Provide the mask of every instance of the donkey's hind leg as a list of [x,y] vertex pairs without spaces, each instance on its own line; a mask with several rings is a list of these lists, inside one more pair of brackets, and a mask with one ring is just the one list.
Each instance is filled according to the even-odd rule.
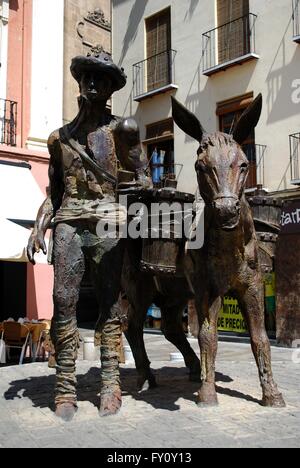
[[173,344],[182,354],[184,358],[185,363],[190,372],[190,381],[200,382],[200,362],[196,354],[190,345],[185,334],[183,329],[182,318],[182,313],[185,303],[183,306],[179,304],[178,306],[170,307],[162,307],[161,311],[162,313],[162,330],[167,340]]
[[263,394],[263,398],[262,402],[263,406],[274,407],[285,407],[285,403],[282,395],[279,391],[273,377],[271,363],[271,351],[269,341],[265,327],[263,289],[262,282],[255,277],[251,285],[244,294],[238,294],[239,302],[250,332],[252,349],[257,363]]
[[125,334],[132,351],[135,361],[136,368],[138,375],[138,379],[137,386],[139,391],[146,389],[146,387],[150,388],[154,388],[157,386],[155,377],[151,371],[150,364],[145,347],[143,333],[147,312],[147,308],[142,307],[136,308],[130,304],[128,323],[128,328]]

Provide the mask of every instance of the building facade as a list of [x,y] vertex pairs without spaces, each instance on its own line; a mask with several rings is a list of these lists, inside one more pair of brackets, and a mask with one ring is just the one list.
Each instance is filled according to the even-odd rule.
[[[1,231],[0,238],[0,321],[9,317],[51,318],[53,310],[52,300],[53,272],[44,256],[38,257],[38,264],[34,267],[27,262],[24,248],[26,244],[39,207],[45,197],[48,184],[48,174],[49,156],[47,148],[47,140],[50,133],[75,117],[77,110],[78,87],[69,70],[72,56],[83,54],[95,46],[110,51],[110,0],[52,0],[48,2],[41,0],[0,0],[0,193],[1,197],[0,214]],[[12,237],[15,245],[11,249]]]
[[[112,0],[113,10],[113,59],[126,70],[128,77],[128,86],[114,97],[113,112],[117,115],[135,117],[139,124],[144,147],[149,159],[161,165],[159,174],[152,168],[156,184],[163,184],[166,176],[177,174],[179,190],[194,193],[198,187],[194,167],[197,143],[184,135],[172,121],[170,95],[174,96],[199,118],[204,128],[209,132],[218,130],[229,132],[243,111],[258,93],[262,93],[264,101],[262,116],[254,134],[250,135],[244,146],[244,150],[250,162],[250,172],[247,189],[250,193],[257,185],[261,185],[275,196],[299,199],[299,168],[300,130],[299,126],[300,96],[300,43],[299,32],[300,4],[299,0],[159,0]],[[300,317],[300,306],[290,311],[283,327],[293,329],[296,323],[291,317]],[[298,279],[295,286],[294,295],[300,295],[300,284]],[[295,270],[299,278],[300,258]],[[299,322],[296,334],[300,334]]]
[[111,53],[111,4],[110,0],[65,0],[64,23],[64,65],[63,69],[64,73],[63,100],[63,119],[64,123],[68,123],[73,119],[77,112],[77,104],[76,97],[78,94],[78,85],[69,72],[71,59],[77,55],[85,55],[92,49],[99,49],[103,48],[106,52]]

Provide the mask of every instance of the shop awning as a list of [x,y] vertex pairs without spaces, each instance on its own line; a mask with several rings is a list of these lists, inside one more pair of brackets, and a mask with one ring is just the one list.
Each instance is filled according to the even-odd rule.
[[[29,262],[26,254],[26,249],[31,230],[20,226],[3,218],[0,218],[0,261],[23,262]],[[35,259],[36,263],[47,264],[47,256],[41,252],[35,255]],[[46,244],[48,243],[46,240]]]
[[12,220],[19,220],[34,221],[36,218],[37,212],[45,197],[32,174],[30,168],[27,164],[19,164],[7,163],[4,161],[0,161],[0,218]]

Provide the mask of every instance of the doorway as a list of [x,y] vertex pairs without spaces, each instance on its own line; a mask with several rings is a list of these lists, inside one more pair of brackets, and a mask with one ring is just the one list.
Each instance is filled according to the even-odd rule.
[[151,162],[150,166],[151,166],[152,179],[155,186],[158,187],[163,187],[164,183],[167,178],[173,178],[175,175],[174,152],[174,139],[149,144],[147,147],[148,158]]
[[5,262],[0,261],[0,321],[6,320],[11,317],[15,320],[26,317],[26,299],[27,277],[27,263]]

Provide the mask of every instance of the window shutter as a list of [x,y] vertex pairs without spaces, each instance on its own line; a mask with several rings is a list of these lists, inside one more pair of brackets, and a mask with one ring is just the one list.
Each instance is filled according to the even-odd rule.
[[147,85],[148,91],[162,87],[170,83],[171,76],[170,75],[170,61],[171,57],[170,53],[171,45],[171,32],[170,9],[168,9],[146,20],[147,55]]
[[249,0],[218,0],[217,8],[218,22],[218,26],[223,26],[218,31],[218,49],[219,63],[223,63],[234,59],[248,53],[250,45],[249,40]]

